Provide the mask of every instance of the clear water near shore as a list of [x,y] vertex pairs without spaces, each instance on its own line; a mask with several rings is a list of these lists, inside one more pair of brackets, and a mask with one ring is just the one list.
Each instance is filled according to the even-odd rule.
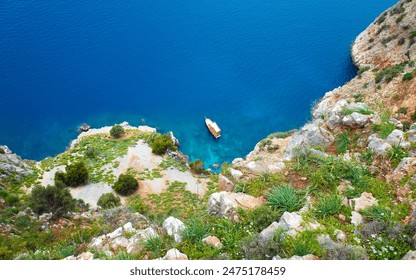
[[[115,1],[79,0],[70,1],[2,0],[0,6],[0,80],[1,120],[0,141],[25,158],[38,160],[62,152],[71,140],[77,136],[76,127],[84,121],[96,127],[127,121],[134,125],[144,123],[158,128],[162,132],[173,131],[182,144],[181,148],[192,160],[199,158],[205,161],[207,166],[245,156],[257,142],[272,132],[289,130],[300,126],[310,117],[310,105],[326,92],[344,83],[353,77],[357,70],[352,64],[349,55],[349,47],[354,38],[384,10],[396,2],[392,0],[368,1],[351,0],[347,1],[309,0],[280,1],[202,0],[198,1],[136,0]],[[204,116],[210,117],[221,126],[224,135],[215,141],[204,125]]]

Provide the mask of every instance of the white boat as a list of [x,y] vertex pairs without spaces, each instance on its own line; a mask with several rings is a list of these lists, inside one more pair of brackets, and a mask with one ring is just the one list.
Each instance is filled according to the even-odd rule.
[[217,123],[208,118],[205,117],[205,123],[207,127],[211,133],[215,138],[219,138],[221,135],[221,130],[217,124]]

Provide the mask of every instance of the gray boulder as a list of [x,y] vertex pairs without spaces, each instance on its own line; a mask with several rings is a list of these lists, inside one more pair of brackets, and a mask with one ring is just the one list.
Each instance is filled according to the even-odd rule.
[[180,220],[171,216],[164,221],[162,225],[163,229],[166,231],[169,236],[173,237],[176,242],[178,243],[182,242],[181,232],[185,229],[185,227],[184,223]]
[[410,143],[405,140],[404,133],[403,131],[395,129],[390,133],[386,139],[386,142],[390,144],[392,146],[399,146],[403,148],[406,148],[410,146]]
[[375,154],[381,156],[385,156],[387,153],[392,147],[389,143],[387,143],[384,139],[378,138],[376,134],[372,134],[368,139],[368,148],[372,150]]
[[410,251],[401,259],[404,260],[416,260],[416,251]]
[[207,210],[211,215],[226,216],[230,217],[230,216],[234,215],[237,208],[252,209],[259,206],[263,204],[263,199],[254,197],[243,193],[235,193],[222,191],[218,193],[214,193],[210,195],[208,202]]
[[416,130],[414,129],[407,131],[408,140],[412,143],[416,143]]
[[366,115],[365,115],[355,112],[353,112],[353,113],[347,116],[344,116],[342,119],[342,124],[346,126],[353,127],[363,127],[368,124],[371,117],[372,116]]
[[229,170],[231,174],[231,175],[234,179],[234,180],[238,181],[243,175],[244,174],[240,171],[232,168],[229,168]]
[[233,191],[234,187],[235,184],[230,180],[226,177],[220,173],[218,181],[219,186],[219,190],[222,191],[226,191],[230,192]]

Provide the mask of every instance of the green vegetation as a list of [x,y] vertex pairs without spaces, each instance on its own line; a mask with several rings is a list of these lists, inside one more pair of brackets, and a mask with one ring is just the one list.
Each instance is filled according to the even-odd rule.
[[110,131],[110,135],[114,138],[118,138],[122,137],[125,133],[125,132],[124,128],[120,125],[117,124],[113,126]]
[[377,73],[375,77],[375,82],[378,83],[382,82],[383,81],[386,83],[388,83],[394,78],[398,76],[404,69],[407,64],[408,63],[402,63],[389,67],[387,67]]
[[350,115],[355,112],[364,115],[370,115],[374,113],[373,110],[372,110],[366,106],[364,107],[360,107],[352,109],[347,107],[343,107],[342,110],[342,114],[346,116],[349,115]]
[[405,81],[412,80],[413,78],[413,74],[411,73],[405,73],[403,76],[402,80]]
[[72,187],[76,187],[85,184],[88,180],[89,174],[88,176],[88,171],[84,163],[82,161],[73,164],[67,165],[65,171],[66,169],[66,174],[60,175],[61,179],[65,180],[63,182],[68,186]]
[[342,204],[342,200],[341,197],[336,194],[331,194],[327,195],[324,195],[319,198],[316,204],[316,211],[317,215],[324,217],[330,216],[338,213],[341,208]]
[[384,139],[396,128],[395,124],[391,123],[390,120],[390,114],[389,112],[385,112],[381,114],[381,123],[379,124],[373,124],[372,126],[373,130],[378,131],[380,134],[380,138]]
[[268,204],[273,208],[279,211],[284,211],[293,212],[298,210],[302,207],[305,200],[304,194],[298,190],[295,190],[292,186],[288,185],[282,185],[272,189],[271,192],[266,195]]
[[368,66],[362,66],[364,67],[360,67],[357,73],[357,75],[360,75],[369,70],[371,68]]
[[178,170],[183,172],[187,170],[188,170],[187,164],[186,162],[176,158],[171,157],[167,157],[163,159],[159,166],[164,170],[169,169],[167,168],[172,167]]
[[133,176],[125,174],[121,174],[123,175],[120,175],[117,181],[113,186],[114,191],[121,195],[126,196],[133,194],[138,188],[138,183],[136,179]]
[[272,187],[285,181],[284,175],[278,173],[276,174],[265,172],[247,181],[239,181],[235,188],[235,192],[242,192],[257,197],[264,194],[264,193],[269,191]]
[[165,134],[161,135],[158,135],[155,137],[153,139],[150,143],[151,148],[153,153],[160,155],[164,154],[167,150],[176,150],[176,146],[173,144],[172,140],[169,135]]
[[206,173],[206,171],[204,167],[204,162],[202,160],[198,159],[194,160],[196,161],[190,163],[189,165],[191,170],[194,174],[202,174]]
[[403,107],[399,108],[396,112],[397,114],[401,114],[406,115],[408,112],[408,108],[406,107]]
[[388,151],[387,156],[387,157],[390,161],[393,167],[397,167],[403,158],[407,157],[410,155],[399,145],[393,145],[391,149]]
[[102,195],[101,195],[97,203],[97,205],[105,209],[112,208],[116,207],[121,205],[120,200],[120,198],[116,196],[112,193],[106,193]]
[[346,132],[342,132],[338,133],[337,138],[336,136],[335,142],[337,146],[337,153],[340,154],[344,154],[348,151],[349,147],[351,144],[350,135],[350,131],[344,131]]
[[212,230],[208,227],[210,226],[200,218],[196,217],[186,222],[185,227],[185,228],[181,233],[181,235],[183,239],[183,241],[193,243],[200,242],[206,237],[210,235],[211,231]]
[[28,203],[31,208],[35,213],[39,214],[48,213],[52,213],[54,217],[60,217],[71,211],[75,209],[75,205],[76,201],[72,197],[68,189],[66,188],[59,188],[55,186],[49,186],[45,188],[44,187],[36,186],[32,191],[28,199]]
[[127,198],[127,206],[134,211],[139,213],[142,214],[146,214],[149,212],[150,208],[139,195],[133,195]]

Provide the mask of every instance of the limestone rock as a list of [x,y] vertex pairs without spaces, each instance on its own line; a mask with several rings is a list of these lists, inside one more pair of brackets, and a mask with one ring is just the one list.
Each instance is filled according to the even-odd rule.
[[218,181],[219,185],[219,190],[222,191],[226,191],[230,192],[233,191],[234,187],[234,183],[228,179],[228,178],[221,174],[220,173]]
[[363,192],[359,198],[350,199],[350,203],[354,206],[354,210],[357,211],[366,209],[374,205],[377,205],[378,203],[376,197],[375,199],[371,193]]
[[114,231],[106,235],[107,238],[112,239],[113,239],[122,235],[123,234],[123,230],[122,227],[117,228],[115,231]]
[[235,210],[240,207],[244,209],[252,209],[259,206],[263,204],[263,199],[254,197],[243,193],[224,192],[214,193],[209,197],[207,211],[212,215],[224,216],[228,216],[234,214]]
[[367,115],[365,115],[355,112],[353,112],[353,113],[347,116],[344,116],[342,120],[342,124],[346,126],[353,127],[363,127],[368,123],[371,116]]
[[343,231],[339,230],[335,230],[334,232],[336,235],[337,240],[340,241],[345,241],[347,238],[346,234]]
[[168,132],[168,134],[171,139],[173,144],[178,147],[180,146],[179,140],[175,137],[172,131]]
[[272,223],[272,224],[260,232],[259,237],[260,240],[265,243],[273,237],[273,236],[281,226],[279,223],[275,222]]
[[412,129],[412,130],[407,131],[408,140],[412,143],[416,143],[416,129]]
[[124,225],[123,226],[123,231],[126,232],[136,232],[136,231],[133,227],[131,222],[129,222]]
[[110,247],[114,249],[115,250],[121,247],[122,248],[127,248],[127,247],[129,244],[129,242],[127,238],[123,236],[119,236],[111,240],[110,245]]
[[129,254],[136,254],[142,251],[143,250],[143,246],[139,244],[130,244],[132,243],[128,244],[126,252]]
[[363,219],[363,218],[361,214],[355,211],[352,211],[351,214],[351,223],[356,226],[360,225],[361,223],[362,225]]
[[384,156],[388,153],[387,152],[393,147],[383,139],[378,138],[377,135],[373,134],[368,139],[368,148],[372,150],[375,154],[380,156]]
[[324,248],[327,249],[334,249],[337,245],[337,243],[332,240],[328,234],[324,235],[319,235],[317,238],[318,243]]
[[401,259],[404,260],[416,260],[416,251],[410,251]]
[[229,168],[229,170],[231,174],[234,179],[234,180],[238,181],[243,175],[244,174],[240,171],[232,168]]
[[302,217],[298,214],[294,212],[284,212],[279,221],[280,226],[285,230],[298,229],[303,221]]
[[386,139],[386,142],[390,144],[392,146],[399,146],[403,148],[406,148],[410,146],[410,142],[409,144],[405,139],[403,131],[395,129],[390,133]]
[[181,232],[185,229],[185,227],[184,223],[180,220],[171,216],[164,221],[162,226],[169,236],[173,237],[176,242],[178,243],[182,242]]
[[147,126],[138,126],[138,129],[139,131],[151,133],[156,132],[156,128],[154,128]]
[[217,237],[213,236],[209,236],[205,238],[201,241],[206,244],[211,245],[218,249],[221,249],[223,246],[221,242]]
[[180,252],[179,250],[175,249],[170,249],[166,254],[163,259],[166,260],[188,260],[188,259],[187,255]]
[[83,252],[83,253],[79,255],[76,259],[79,260],[94,260],[94,254],[90,252]]
[[232,161],[232,165],[236,165],[237,166],[241,164],[243,161],[244,163],[244,159],[242,158],[236,158]]

